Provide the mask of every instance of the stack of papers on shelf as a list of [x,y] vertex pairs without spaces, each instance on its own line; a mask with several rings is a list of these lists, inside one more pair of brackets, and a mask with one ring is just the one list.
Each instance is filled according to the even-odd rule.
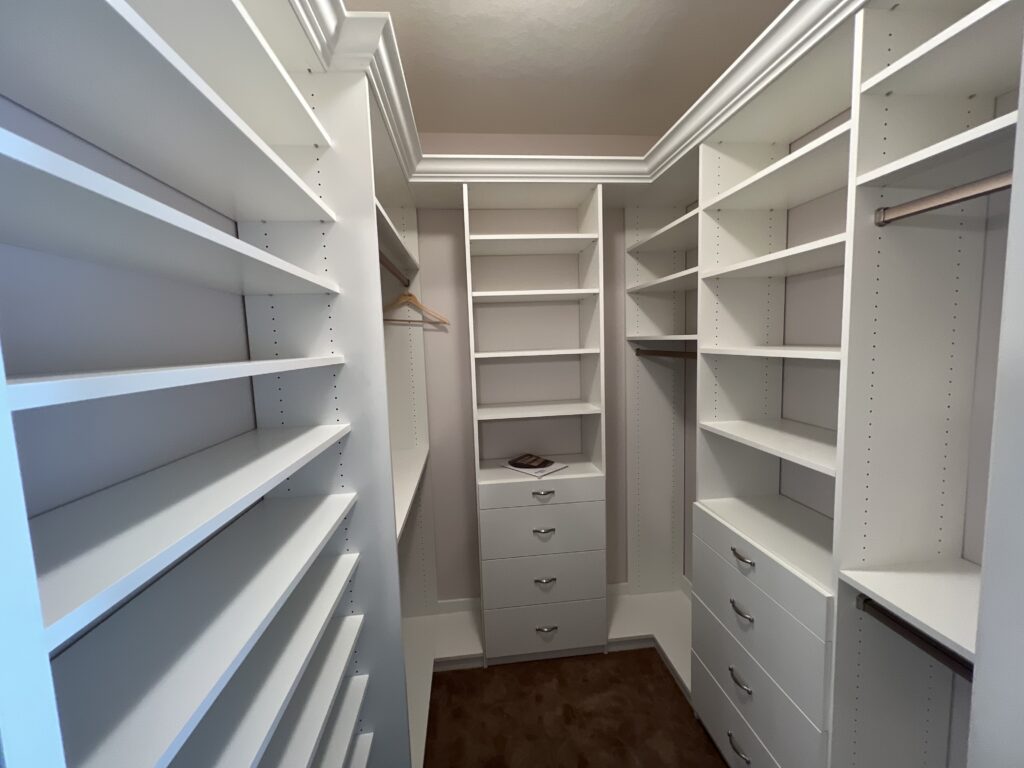
[[504,466],[509,469],[530,475],[536,478],[540,478],[566,468],[568,464],[560,463],[531,454],[523,454],[506,461]]

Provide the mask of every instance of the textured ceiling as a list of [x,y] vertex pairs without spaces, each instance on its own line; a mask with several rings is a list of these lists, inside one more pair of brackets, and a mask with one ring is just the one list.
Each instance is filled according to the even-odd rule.
[[349,10],[390,11],[420,133],[578,134],[660,136],[784,8],[788,0],[345,0]]

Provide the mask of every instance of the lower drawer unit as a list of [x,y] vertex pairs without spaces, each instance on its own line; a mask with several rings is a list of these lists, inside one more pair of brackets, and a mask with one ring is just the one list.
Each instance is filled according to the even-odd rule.
[[695,651],[692,655],[692,696],[697,713],[725,760],[726,764],[732,768],[780,768],[739,712],[716,682]]
[[488,559],[605,549],[605,501],[587,501],[573,503],[540,505],[523,507],[480,509],[481,558]]
[[482,583],[484,609],[503,608],[547,603],[604,598],[606,593],[606,555],[604,549],[595,551],[490,560],[482,561]]
[[719,686],[783,768],[821,768],[826,765],[826,736],[810,721],[713,615],[698,597],[693,600],[693,652],[700,658]]
[[539,479],[530,478],[508,482],[492,483],[483,483],[478,486],[479,506],[483,509],[530,506],[534,505],[588,501],[603,501],[605,497],[605,475],[593,475],[584,477],[565,477],[559,478],[552,476]]
[[489,658],[560,651],[571,649],[604,646],[607,640],[606,600],[600,599],[488,610],[484,611],[485,652]]
[[800,708],[817,727],[823,728],[825,707],[828,660],[826,644],[711,549],[701,539],[694,537],[694,592],[739,642]]

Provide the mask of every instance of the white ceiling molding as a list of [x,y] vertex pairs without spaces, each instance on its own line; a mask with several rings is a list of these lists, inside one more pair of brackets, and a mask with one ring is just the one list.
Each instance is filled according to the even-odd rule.
[[393,28],[388,13],[347,12],[342,0],[292,0],[321,60],[331,69],[364,70],[369,76],[400,161],[410,182],[439,182],[533,180],[638,183],[653,181],[704,139],[783,70],[864,5],[868,0],[796,0],[768,27],[643,157],[606,157],[498,155],[423,155]]

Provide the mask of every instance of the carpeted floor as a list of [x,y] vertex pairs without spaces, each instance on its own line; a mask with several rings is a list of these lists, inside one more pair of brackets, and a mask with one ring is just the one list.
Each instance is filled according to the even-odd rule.
[[435,673],[433,678],[424,768],[659,768],[724,768],[724,763],[655,649],[645,649]]

